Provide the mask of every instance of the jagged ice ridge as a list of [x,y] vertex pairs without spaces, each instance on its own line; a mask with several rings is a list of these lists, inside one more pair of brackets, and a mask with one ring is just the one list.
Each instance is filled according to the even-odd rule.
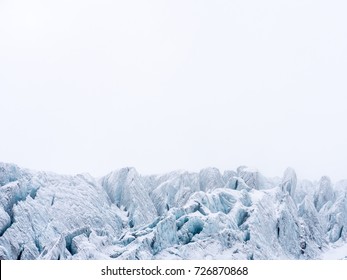
[[226,171],[222,174],[217,168],[206,168],[197,173],[178,171],[162,175],[142,176],[133,168],[124,168],[113,172],[101,178],[94,178],[86,173],[70,176],[25,169],[12,164],[0,163],[0,259],[318,259],[332,246],[345,245],[347,237],[347,181],[340,181],[334,184],[325,175],[317,182],[299,181],[294,170],[288,167],[281,178],[266,178],[257,170],[242,166],[235,171]]

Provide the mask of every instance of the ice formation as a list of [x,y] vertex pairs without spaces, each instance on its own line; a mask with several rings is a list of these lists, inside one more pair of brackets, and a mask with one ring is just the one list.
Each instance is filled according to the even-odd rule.
[[215,168],[206,168],[197,173],[179,171],[161,175],[142,176],[133,168],[124,168],[97,179],[87,174],[70,176],[24,169],[12,164],[0,163],[0,259],[318,259],[332,246],[344,245],[347,240],[347,180],[333,184],[326,175],[317,182],[299,181],[294,170],[288,167],[282,178],[266,178],[257,170],[243,166],[234,171],[221,172]]

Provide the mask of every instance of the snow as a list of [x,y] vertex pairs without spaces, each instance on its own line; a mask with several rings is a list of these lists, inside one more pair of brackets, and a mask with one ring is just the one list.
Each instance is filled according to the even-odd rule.
[[324,260],[332,260],[347,259],[347,243],[345,243],[340,246],[332,246],[321,255],[320,258]]
[[326,175],[319,182],[299,181],[293,169],[287,168],[282,178],[267,178],[257,170],[241,166],[236,171],[228,170],[221,174],[217,168],[206,168],[197,173],[177,171],[161,175],[142,176],[133,168],[122,168],[97,180],[88,174],[69,176],[52,173],[32,171],[9,164],[0,163],[0,259],[321,259],[340,259],[345,257],[347,234],[347,181],[341,181],[334,185]]

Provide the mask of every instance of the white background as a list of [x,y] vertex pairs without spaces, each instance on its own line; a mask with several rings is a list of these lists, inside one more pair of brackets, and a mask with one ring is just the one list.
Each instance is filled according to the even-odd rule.
[[194,171],[210,166],[226,169],[234,169],[240,165],[255,166],[267,176],[281,175],[286,166],[294,167],[301,178],[318,179],[322,175],[330,175],[334,180],[347,178],[345,163],[347,156],[346,108],[347,70],[347,2],[307,0],[273,1],[185,1],[37,0],[0,0],[0,161],[13,162],[25,167],[67,173],[88,172],[98,176],[123,166],[135,166],[141,174],[160,173],[178,169]]
[[[345,261],[261,261],[202,261],[166,261],[118,261],[70,261],[1,261],[2,268],[1,275],[3,280],[16,279],[26,279],[26,278],[39,280],[54,279],[81,279],[90,280],[113,279],[175,279],[179,280],[192,279],[245,279],[252,280],[265,279],[270,280],[285,279],[343,279],[340,277],[347,274],[347,267]],[[142,266],[146,269],[152,269],[158,266],[162,269],[162,274],[167,269],[180,269],[182,268],[186,270],[185,276],[102,276],[100,271],[107,266],[116,270],[119,267],[141,269]],[[232,276],[228,275],[208,276],[195,275],[196,267],[203,267],[248,267],[249,274],[245,276]],[[191,270],[190,274],[186,271]]]

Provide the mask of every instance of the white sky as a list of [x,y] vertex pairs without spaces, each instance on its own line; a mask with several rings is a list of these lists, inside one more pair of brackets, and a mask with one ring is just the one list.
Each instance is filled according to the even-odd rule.
[[12,162],[24,167],[67,173],[88,172],[98,176],[120,167],[135,166],[142,174],[159,173],[180,169],[195,171],[208,166],[215,166],[222,170],[235,168],[240,165],[255,166],[267,176],[281,175],[287,165],[295,168],[300,178],[319,179],[320,175],[329,174],[333,180],[347,178],[347,27],[347,1],[292,0],[288,1],[240,1],[185,1],[43,0],[0,0],[0,161]]

